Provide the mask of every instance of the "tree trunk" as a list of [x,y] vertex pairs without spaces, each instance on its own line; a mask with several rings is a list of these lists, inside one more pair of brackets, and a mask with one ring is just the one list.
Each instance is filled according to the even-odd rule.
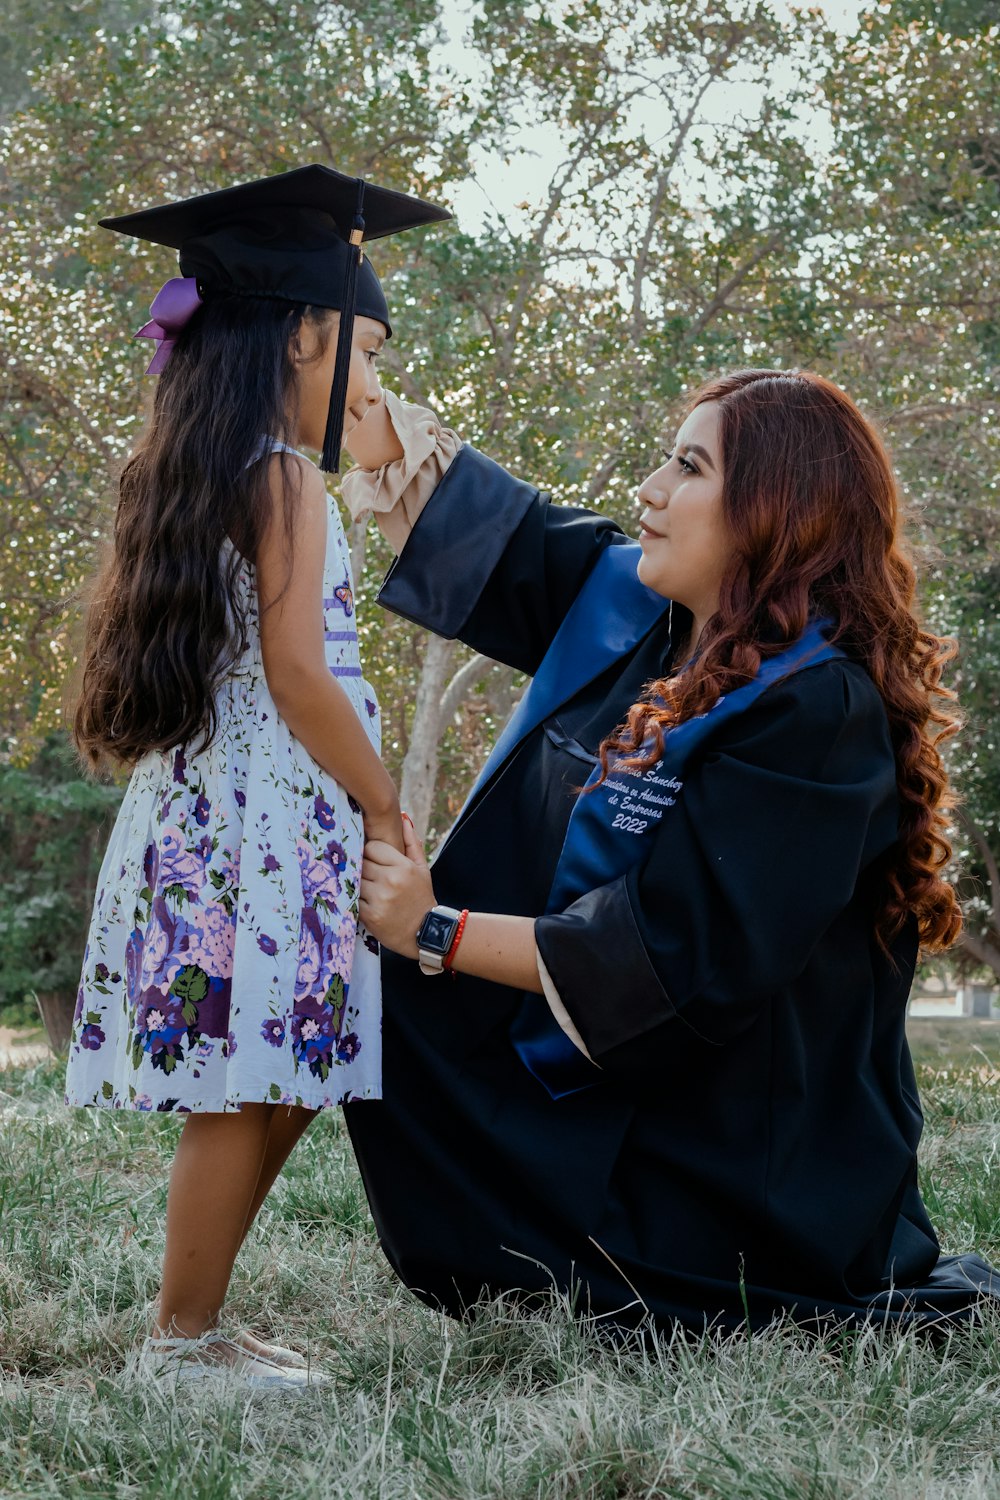
[[983,860],[989,884],[990,918],[986,932],[982,934],[973,933],[966,929],[961,933],[957,946],[974,957],[978,963],[990,969],[1000,980],[1000,871],[996,857],[985,834],[965,808],[958,808],[955,814],[955,820],[974,842]]
[[366,553],[367,533],[367,520],[359,520],[351,523],[347,533],[350,553],[352,575],[355,591],[359,590],[364,570]]
[[428,639],[422,667],[408,749],[403,763],[400,798],[402,808],[410,815],[419,838],[425,838],[432,808],[438,764],[440,742],[445,726],[442,710],[449,674],[457,643],[432,635]]
[[963,931],[956,946],[961,950],[970,954],[980,964],[990,969],[1000,981],[1000,945],[993,939],[992,934],[981,935]]
[[73,991],[36,993],[36,999],[51,1051],[58,1056],[65,1055],[68,1051],[71,1036],[76,997]]
[[503,666],[480,654],[476,654],[464,661],[448,682],[456,643],[431,636],[426,650],[409,746],[403,765],[400,800],[402,808],[410,814],[419,837],[425,839],[434,802],[441,741],[449,724],[465,705],[474,686],[489,673],[489,688],[485,700],[491,710],[505,719],[512,709],[514,669]]

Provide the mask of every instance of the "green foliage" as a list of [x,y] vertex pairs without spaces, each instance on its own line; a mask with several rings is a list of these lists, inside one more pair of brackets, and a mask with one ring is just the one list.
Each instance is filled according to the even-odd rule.
[[[12,208],[0,281],[0,331],[5,357],[0,373],[0,498],[6,521],[0,547],[0,727],[26,744],[59,719],[60,684],[73,657],[80,597],[110,519],[115,477],[142,418],[141,357],[129,341],[156,286],[177,268],[170,252],[143,253],[97,227],[97,218],[127,205],[192,193],[312,160],[354,167],[399,188],[439,193],[442,161],[457,175],[465,170],[467,146],[443,123],[442,84],[431,84],[428,59],[437,15],[430,0],[351,7],[315,0],[278,8],[262,1],[183,0],[143,26],[79,35],[71,30],[36,77],[30,105],[0,131],[0,175]],[[400,259],[391,246],[378,262],[390,281]]]
[[964,876],[960,886],[977,963],[1000,971],[1000,893],[991,879],[990,856],[1000,852],[1000,701],[996,688],[1000,654],[998,545],[1000,541],[1000,346],[996,333],[997,232],[1000,225],[1000,101],[996,81],[1000,34],[995,8],[961,3],[946,6],[881,4],[867,17],[842,74],[827,86],[835,120],[855,123],[836,166],[838,191],[855,202],[857,246],[847,271],[880,315],[857,342],[858,382],[891,403],[887,421],[927,558],[923,594],[931,628],[958,638],[962,653],[951,677],[967,719],[966,729],[948,748],[948,762],[966,807],[956,843]]
[[110,822],[120,799],[120,790],[80,780],[74,757],[60,736],[49,736],[32,764],[22,769],[0,765],[0,847],[4,852],[5,870],[0,886],[0,1013],[20,1005],[29,991],[73,993],[77,988],[94,887]]
[[[953,37],[966,38],[986,32],[999,24],[994,0],[946,0],[942,3],[932,3],[928,0],[893,0],[893,23],[898,26],[916,24]],[[887,13],[890,7],[887,0],[882,7]]]
[[29,104],[34,96],[32,70],[48,65],[70,41],[86,40],[105,30],[119,32],[148,20],[155,0],[43,0],[0,0],[0,119]]
[[[525,185],[515,211],[488,210],[482,231],[466,221],[375,247],[398,332],[386,351],[387,382],[432,405],[464,436],[560,499],[594,506],[633,526],[636,493],[680,398],[720,368],[749,364],[811,365],[845,386],[887,429],[926,557],[925,605],[935,628],[963,632],[962,684],[987,684],[1000,643],[987,554],[1000,536],[997,263],[1000,32],[987,5],[874,4],[851,38],[838,38],[815,10],[704,0],[684,6],[626,0],[486,0],[470,14],[465,58],[444,62],[436,0],[294,0],[179,0],[134,27],[135,11],[85,10],[92,21],[40,56],[27,105],[1,128],[0,169],[12,206],[0,279],[0,506],[0,727],[21,756],[57,721],[61,684],[75,655],[74,620],[111,513],[115,475],[142,418],[144,353],[128,344],[153,290],[175,267],[170,252],[130,245],[96,228],[98,215],[317,159],[452,203],[492,166]],[[407,749],[424,656],[422,634],[372,605],[389,552],[373,538],[357,595],[365,661],[383,703],[387,763],[398,776]],[[444,829],[509,702],[509,681],[485,672],[444,735],[434,827]],[[979,826],[996,829],[995,733],[955,749],[955,769]],[[985,690],[973,688],[973,712],[989,717]],[[805,127],[818,114],[827,137]]]

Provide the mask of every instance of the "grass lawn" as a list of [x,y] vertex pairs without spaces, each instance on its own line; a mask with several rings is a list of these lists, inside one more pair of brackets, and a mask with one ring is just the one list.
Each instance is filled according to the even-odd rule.
[[910,1017],[907,1027],[908,1040],[915,1063],[933,1069],[990,1067],[1000,1074],[1000,1020]]
[[[317,1122],[291,1161],[236,1269],[232,1310],[259,1330],[305,1344],[334,1375],[330,1384],[300,1396],[208,1394],[195,1388],[173,1399],[121,1372],[144,1330],[145,1304],[157,1285],[168,1165],[180,1122],[63,1109],[59,1067],[0,1074],[0,1491],[6,1497],[252,1500],[389,1497],[592,1500],[852,1500],[1000,1500],[1000,1316],[939,1346],[919,1336],[860,1333],[815,1343],[789,1327],[727,1342],[663,1340],[659,1347],[609,1349],[554,1301],[547,1315],[525,1318],[492,1304],[470,1325],[447,1324],[400,1289],[380,1257],[346,1136],[333,1113]],[[1000,1093],[1000,1025],[916,1020],[910,1025],[928,1119],[922,1161],[925,1196],[947,1250],[976,1249],[1000,1263]]]

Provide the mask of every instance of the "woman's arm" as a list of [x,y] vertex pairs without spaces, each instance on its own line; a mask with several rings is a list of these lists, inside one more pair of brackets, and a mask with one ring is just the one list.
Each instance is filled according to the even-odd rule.
[[[358,468],[344,477],[344,498],[355,515],[375,507],[381,528],[399,554],[379,593],[380,604],[446,638],[459,638],[484,655],[533,674],[599,556],[608,545],[627,540],[612,521],[584,510],[556,505],[534,486],[519,480],[437,423],[431,412],[391,399],[372,409],[351,435],[352,450],[360,457],[363,430],[373,423],[364,463],[373,463],[387,454],[390,431],[408,455],[373,474]],[[425,489],[428,475],[433,475],[431,491]],[[387,494],[394,504],[384,511]],[[393,411],[400,428],[391,426]]]
[[[362,872],[360,912],[366,926],[384,946],[406,958],[417,959],[416,932],[427,911],[436,903],[430,871],[421,845],[406,814],[403,829],[405,859],[385,843],[367,843]],[[541,960],[535,939],[535,918],[469,911],[456,955],[450,967],[456,972],[484,979],[524,992],[543,994],[558,1024],[582,1054],[591,1057]]]
[[[723,1045],[752,1023],[765,1001],[801,976],[815,947],[853,900],[861,879],[896,839],[897,807],[894,761],[882,702],[862,668],[839,661],[803,671],[768,690],[687,778],[648,855],[626,875],[587,893],[561,912],[530,918],[472,912],[454,963],[457,970],[546,996],[557,1022],[608,1076],[652,1076],[677,1044],[678,1026],[704,1043]],[[378,844],[365,847],[361,910],[367,925],[392,949],[414,958],[416,928],[435,899],[430,875],[407,830],[408,860]],[[865,932],[861,948],[866,956],[874,934]]]
[[[403,850],[397,792],[351,702],[330,671],[324,652],[323,583],[329,503],[322,477],[314,467],[295,457],[282,462],[274,455],[269,466],[272,500],[271,521],[259,547],[256,564],[262,654],[266,680],[275,706],[293,734],[320,765],[339,782],[363,809],[367,833]],[[293,524],[290,537],[285,525],[284,476],[286,472],[299,487],[293,498]]]
[[[874,894],[867,875],[896,840],[898,812],[894,758],[883,703],[863,668],[845,660],[804,669],[767,690],[752,708],[734,718],[699,766],[692,766],[646,857],[624,876],[582,896],[565,910],[537,918],[534,935],[548,974],[593,1059],[609,1072],[633,1075],[656,1067],[680,1026],[710,1044],[724,1045],[753,1023],[768,999],[783,992],[804,974],[816,949],[851,906],[853,913],[835,957],[846,976],[857,963],[868,964],[874,939]],[[868,923],[856,949],[856,923]],[[834,960],[826,946],[824,964]]]
[[[404,815],[403,832],[405,858],[387,844],[371,840],[366,845],[362,873],[360,914],[367,928],[389,949],[414,961],[418,955],[416,933],[427,911],[436,904],[431,872],[411,823]],[[470,911],[453,966],[454,970],[522,990],[543,993],[536,957],[533,918]]]

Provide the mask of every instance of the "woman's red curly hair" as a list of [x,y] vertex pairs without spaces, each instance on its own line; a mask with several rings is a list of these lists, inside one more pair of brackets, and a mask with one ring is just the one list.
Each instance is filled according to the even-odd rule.
[[754,678],[763,660],[799,638],[812,615],[833,619],[832,640],[867,669],[884,702],[895,754],[900,807],[898,843],[886,869],[876,931],[886,945],[914,915],[922,947],[933,952],[951,946],[961,930],[962,917],[955,893],[940,873],[952,854],[944,817],[953,800],[937,745],[958,729],[953,693],[941,684],[942,671],[958,647],[922,628],[914,608],[915,570],[903,546],[899,491],[887,451],[879,435],[846,394],[829,381],[811,372],[746,370],[719,377],[697,392],[688,410],[706,402],[718,403],[723,464],[723,514],[734,542],[734,558],[723,581],[718,611],[701,632],[698,657],[678,676],[651,684],[620,729],[600,746],[604,775],[615,756],[635,769],[649,768],[662,753],[664,731],[709,709],[721,696]]

